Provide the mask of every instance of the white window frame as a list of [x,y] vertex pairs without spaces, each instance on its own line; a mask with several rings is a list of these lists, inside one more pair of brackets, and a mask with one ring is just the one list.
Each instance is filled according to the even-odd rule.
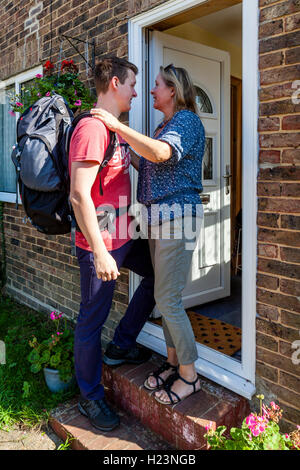
[[[20,95],[21,89],[21,84],[25,82],[34,78],[38,74],[43,74],[43,69],[42,64],[38,66],[9,78],[0,82],[0,88],[3,89],[14,84],[15,84],[15,93]],[[16,201],[16,193],[4,192],[0,192],[0,202],[4,202],[15,203]],[[17,123],[20,113],[16,113],[15,118]],[[22,205],[20,198],[18,198],[18,203]]]
[[[243,243],[242,250],[243,264],[242,291],[242,359],[241,362],[197,343],[199,357],[195,364],[198,373],[251,400],[255,390],[256,348],[256,279],[257,257],[257,183],[258,161],[258,90],[259,86],[258,73],[258,31],[259,15],[258,0],[243,0],[243,149],[243,181],[248,183],[243,185],[242,199],[243,215]],[[134,100],[129,116],[129,126],[140,132],[145,132],[145,123],[141,117],[145,115],[145,99],[143,101],[145,85],[145,28],[162,20],[206,2],[208,0],[170,0],[157,7],[130,19],[128,24],[129,60],[135,63],[138,67],[140,72],[137,78],[136,91],[140,99]],[[158,334],[149,334],[149,322],[137,338],[139,342],[166,356],[166,348],[165,341]],[[129,282],[129,293],[131,299],[138,283],[138,278],[130,271]],[[137,180],[137,172],[131,169],[132,186],[133,190],[132,201],[136,200],[135,191]]]

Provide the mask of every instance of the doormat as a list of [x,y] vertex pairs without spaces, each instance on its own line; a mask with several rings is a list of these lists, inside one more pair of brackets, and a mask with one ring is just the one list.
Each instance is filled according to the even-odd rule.
[[[191,310],[186,310],[191,323],[195,336],[197,342],[230,356],[232,355],[241,349],[241,329],[219,320],[204,316]],[[156,319],[151,319],[151,321],[161,326],[162,322],[161,318]]]

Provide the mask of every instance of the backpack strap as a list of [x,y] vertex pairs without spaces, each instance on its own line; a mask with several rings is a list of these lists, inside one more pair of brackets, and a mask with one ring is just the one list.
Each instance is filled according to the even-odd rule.
[[104,158],[101,164],[100,165],[98,172],[99,176],[100,188],[100,193],[101,197],[103,195],[103,191],[100,172],[105,168],[114,154],[118,145],[118,140],[115,132],[109,130],[110,141],[105,153]]
[[[98,172],[99,173],[105,168],[114,154],[118,145],[118,140],[115,132],[109,130],[109,135],[110,139],[109,144],[106,150],[103,161],[100,165]],[[75,117],[72,122],[72,124],[73,130],[82,118],[93,117],[93,115],[89,112],[83,112]],[[103,193],[103,190],[101,181],[101,177],[99,174],[100,188],[100,194],[102,197]]]

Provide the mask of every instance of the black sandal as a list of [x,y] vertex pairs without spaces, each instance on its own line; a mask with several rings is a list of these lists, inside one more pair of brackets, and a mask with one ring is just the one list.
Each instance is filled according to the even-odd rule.
[[[168,381],[170,382],[164,388],[169,398],[170,402],[167,402],[162,400],[155,395],[154,396],[157,401],[162,404],[167,405],[174,405],[182,401],[192,395],[196,393],[201,390],[196,390],[196,383],[197,383],[199,379],[198,375],[195,381],[191,382],[190,382],[186,380],[177,373],[172,377],[172,381]],[[172,386],[175,380],[176,380],[179,379],[189,385],[193,385],[193,392],[190,394],[182,398],[179,397],[175,392],[171,390],[171,386]],[[175,402],[172,396],[172,395],[176,398]]]
[[[160,378],[160,374],[170,369],[175,373],[177,372],[178,368],[178,366],[173,366],[168,362],[166,361],[157,370],[148,375],[148,376],[144,383],[144,387],[147,389],[152,391],[160,389],[161,386],[165,386],[168,382],[169,376],[165,381],[161,376]],[[155,377],[156,381],[156,385],[155,387],[151,387],[148,382],[149,377]],[[158,383],[160,379],[161,383]],[[173,375],[172,373],[171,376]]]

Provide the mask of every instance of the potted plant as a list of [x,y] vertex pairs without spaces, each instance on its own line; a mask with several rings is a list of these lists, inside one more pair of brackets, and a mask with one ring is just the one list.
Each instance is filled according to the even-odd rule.
[[273,402],[270,403],[269,407],[263,404],[264,395],[258,395],[260,402],[260,413],[252,413],[244,419],[241,428],[231,428],[230,433],[231,438],[225,437],[226,430],[226,426],[220,426],[214,430],[212,421],[206,428],[207,433],[204,436],[207,440],[210,450],[300,450],[300,426],[289,434],[285,433],[281,433],[278,423],[282,416],[282,411],[278,405]]
[[38,373],[43,369],[46,382],[49,389],[54,393],[68,388],[75,382],[74,373],[74,360],[73,356],[74,342],[74,336],[73,332],[67,325],[66,319],[64,317],[64,327],[61,326],[61,321],[63,317],[62,313],[58,313],[54,310],[49,317],[53,323],[53,332],[50,337],[40,342],[34,335],[29,343],[32,349],[27,358],[31,365],[30,370],[34,373]]
[[11,107],[10,114],[17,112],[21,114],[39,99],[45,96],[50,96],[55,93],[63,96],[73,113],[91,109],[95,104],[95,98],[79,78],[79,74],[78,69],[73,60],[63,60],[59,72],[54,73],[54,64],[48,60],[43,67],[43,74],[37,74],[33,82],[26,86],[24,85],[21,90],[21,94],[16,94],[11,100]]

